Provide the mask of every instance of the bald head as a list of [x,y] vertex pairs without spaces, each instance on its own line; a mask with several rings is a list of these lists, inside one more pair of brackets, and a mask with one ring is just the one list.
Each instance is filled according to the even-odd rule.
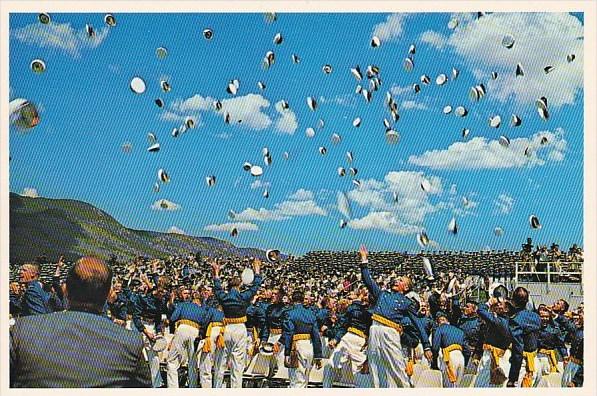
[[66,283],[68,299],[70,308],[80,308],[88,310],[101,312],[106,300],[111,286],[112,278],[112,271],[110,267],[101,260],[93,257],[82,257],[69,271]]

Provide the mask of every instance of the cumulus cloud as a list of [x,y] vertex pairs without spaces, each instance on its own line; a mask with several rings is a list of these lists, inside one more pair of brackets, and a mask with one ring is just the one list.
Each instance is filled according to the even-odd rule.
[[[584,27],[577,17],[566,13],[553,13],[491,13],[482,18],[463,20],[447,40],[447,45],[476,69],[475,74],[480,77],[488,77],[493,70],[499,73],[499,79],[488,82],[488,97],[503,102],[514,101],[521,104],[532,104],[538,97],[545,96],[549,99],[551,108],[567,104],[572,104],[583,89],[583,47]],[[501,45],[502,38],[509,33],[516,39],[513,48],[507,49]],[[514,73],[515,67],[520,62],[523,66],[526,75],[517,78]],[[542,68],[548,65],[554,66],[555,70],[547,75]],[[575,54],[576,58],[573,63],[568,63],[565,56],[569,54]]]
[[259,208],[261,209],[248,208],[235,215],[235,219],[243,221],[263,221],[261,222],[287,220],[295,217],[312,216],[327,216],[327,211],[319,206],[313,199],[314,194],[310,191],[301,189],[290,195],[288,200],[275,204],[273,209]]
[[429,45],[437,49],[442,50],[447,44],[448,38],[441,34],[431,30],[428,30],[421,34],[420,41]]
[[379,37],[382,43],[382,45],[384,41],[393,41],[397,40],[401,37],[403,30],[403,24],[408,14],[400,13],[396,13],[388,16],[385,21],[374,26],[372,35]]
[[420,103],[412,100],[405,100],[404,102],[403,100],[401,107],[405,110],[426,110],[429,108],[424,103]]
[[[437,205],[433,205],[429,200],[430,196],[439,195],[443,192],[442,182],[440,178],[435,176],[426,176],[423,172],[391,171],[385,176],[383,181],[372,179],[362,180],[360,188],[352,190],[348,193],[349,200],[359,206],[368,209],[369,213],[364,217],[351,220],[347,225],[352,228],[367,229],[376,229],[399,234],[411,234],[420,230],[425,217],[441,208]],[[424,191],[421,187],[421,183],[425,180],[429,183],[429,191]]]
[[497,207],[498,213],[503,214],[509,214],[511,211],[515,201],[512,197],[504,193],[499,195],[497,199],[494,202]]
[[198,94],[184,100],[179,99],[174,101],[171,106],[174,110],[182,112],[197,111],[208,111],[213,109],[213,103],[216,99],[209,97],[204,97]]
[[276,130],[282,133],[287,134],[294,134],[294,133],[298,127],[298,123],[296,115],[292,109],[282,109],[282,101],[276,102],[275,108],[280,116],[276,122],[275,125]]
[[174,122],[184,122],[186,117],[186,116],[170,111],[167,110],[161,113],[160,114],[159,119],[163,121]]
[[259,229],[257,225],[249,222],[233,222],[235,223],[212,224],[208,225],[204,227],[204,231],[219,232],[231,232],[235,227],[239,232],[244,231],[258,231]]
[[[529,138],[520,138],[512,139],[509,148],[502,147],[497,140],[488,140],[484,137],[476,137],[467,142],[457,142],[450,145],[447,149],[428,151],[419,156],[413,155],[409,157],[408,162],[412,164],[435,169],[496,169],[530,167],[545,165],[546,161],[563,161],[567,145],[562,128],[557,128],[554,132],[544,131],[536,133]],[[541,154],[547,152],[546,156],[542,157]]]
[[38,198],[39,196],[38,192],[36,188],[29,187],[25,187],[20,195],[31,198]]
[[110,29],[106,26],[96,31],[96,35],[90,38],[87,34],[85,28],[77,29],[73,28],[70,23],[61,24],[52,22],[51,24],[45,25],[38,23],[33,23],[20,28],[15,29],[12,33],[17,40],[30,45],[35,45],[42,48],[55,48],[60,50],[75,58],[80,58],[82,49],[90,49],[98,47],[106,38]]
[[349,227],[354,229],[377,230],[382,230],[388,232],[402,235],[413,234],[419,232],[421,228],[410,224],[406,224],[400,221],[396,214],[391,212],[371,212],[362,218],[350,220],[348,224]]
[[295,200],[299,201],[312,200],[314,199],[314,194],[312,191],[306,190],[301,188],[294,193],[287,197],[291,200]]
[[167,231],[167,233],[174,234],[186,235],[186,232],[183,230],[175,226],[171,226]]
[[152,210],[163,211],[175,211],[181,209],[180,205],[168,200],[164,199],[160,199],[153,203],[151,207]]

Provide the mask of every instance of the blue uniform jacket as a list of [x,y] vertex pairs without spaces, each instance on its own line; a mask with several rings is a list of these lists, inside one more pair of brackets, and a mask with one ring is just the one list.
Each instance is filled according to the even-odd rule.
[[174,311],[171,316],[171,321],[174,322],[184,319],[185,320],[189,320],[195,322],[200,325],[201,329],[205,329],[208,325],[210,323],[211,315],[208,309],[197,304],[192,302],[182,302],[178,303]]
[[246,316],[247,308],[253,298],[261,285],[262,279],[261,274],[255,274],[254,281],[248,289],[242,292],[232,288],[228,293],[223,290],[221,281],[218,277],[214,278],[214,293],[223,309],[226,318],[238,318]]
[[33,281],[28,283],[27,288],[21,300],[21,316],[26,316],[40,314],[51,313],[52,311],[49,306],[49,302],[50,294],[44,291],[40,282],[38,281]]
[[168,298],[166,294],[160,299],[151,293],[143,295],[137,295],[137,296],[134,302],[134,308],[132,316],[132,319],[135,326],[140,332],[143,332],[144,326],[142,322],[142,318],[147,318],[154,322],[156,332],[161,332],[162,328],[162,314],[167,314],[167,304]]
[[285,356],[290,356],[292,348],[293,336],[297,334],[308,334],[311,336],[311,340],[313,347],[314,358],[318,359],[322,358],[322,344],[315,314],[310,310],[306,308],[301,304],[296,304],[286,314],[283,322],[282,333],[282,338],[285,348]]
[[209,315],[209,321],[210,323],[215,322],[223,322],[224,318],[224,313],[216,308],[212,306],[205,306],[208,311]]
[[112,318],[122,320],[127,320],[128,310],[129,301],[124,292],[120,292],[117,297],[115,301],[111,303],[108,303],[110,311]]
[[383,291],[374,281],[367,267],[361,267],[362,278],[370,293],[375,300],[375,304],[370,312],[381,316],[393,322],[400,324],[404,327],[406,332],[408,327],[413,326],[417,335],[425,350],[430,349],[429,336],[425,330],[424,326],[417,316],[417,310],[413,302],[401,293],[397,292]]
[[481,321],[478,316],[474,316],[468,317],[462,315],[458,323],[458,327],[463,330],[465,339],[463,347],[466,351],[465,355],[466,365],[468,362],[468,356],[473,354],[480,341],[481,335]]
[[538,349],[557,350],[562,358],[566,357],[568,355],[566,346],[564,342],[561,337],[561,331],[559,327],[553,323],[546,323],[544,326],[542,323],[538,336]]
[[361,331],[367,335],[371,324],[371,314],[368,310],[368,307],[364,305],[361,301],[356,300],[348,307],[346,313],[338,318],[339,326],[338,330],[334,336],[334,338],[338,343],[345,334],[346,334],[349,327],[353,327]]
[[[433,369],[437,369],[437,358],[438,358],[440,349],[445,348],[453,344],[464,346],[465,340],[464,332],[458,327],[448,324],[442,324],[435,329],[432,340],[432,348],[433,358],[431,363]],[[463,356],[465,352],[463,348]]]
[[554,320],[565,334],[571,339],[570,356],[578,359],[583,360],[584,350],[584,333],[583,328],[579,328],[570,320],[562,315],[558,315]]
[[261,307],[256,304],[250,304],[247,308],[247,320],[246,324],[247,329],[253,328],[257,330],[258,335],[264,334],[266,325],[265,318],[265,311]]
[[263,333],[260,334],[260,338],[263,342],[267,341],[270,335],[270,329],[282,329],[282,327],[284,316],[289,309],[289,307],[282,303],[270,304],[266,310],[265,319],[266,324]]
[[523,352],[532,352],[537,350],[537,344],[538,336],[541,325],[540,317],[536,312],[524,309],[520,309],[509,319],[509,325],[512,341],[512,354],[510,360],[511,366],[509,376],[509,381],[514,382],[518,381],[521,366],[523,358]]
[[508,349],[511,342],[511,338],[508,323],[508,318],[503,316],[499,316],[490,311],[486,303],[479,306],[478,312],[479,318],[485,323],[486,327],[485,326],[484,342],[500,349]]

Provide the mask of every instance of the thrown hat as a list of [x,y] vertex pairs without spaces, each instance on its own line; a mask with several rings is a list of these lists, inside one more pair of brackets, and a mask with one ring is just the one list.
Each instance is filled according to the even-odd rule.
[[203,35],[205,39],[210,40],[213,38],[213,30],[209,28],[207,28],[203,30]]
[[141,94],[145,92],[146,88],[146,86],[145,81],[140,77],[136,76],[131,79],[130,84],[130,90],[137,94]]
[[46,71],[46,65],[44,61],[40,59],[34,59],[31,63],[30,65],[31,69],[34,73],[40,74]]
[[271,263],[274,263],[279,261],[280,259],[280,251],[275,249],[270,249],[266,251],[266,260]]
[[104,17],[104,21],[108,26],[112,27],[116,26],[116,20],[113,14],[106,14]]
[[49,24],[51,21],[50,15],[47,13],[41,13],[38,15],[38,19],[40,23],[45,24]]
[[370,43],[371,47],[375,48],[380,46],[381,45],[381,41],[380,41],[379,37],[375,36],[373,36]]

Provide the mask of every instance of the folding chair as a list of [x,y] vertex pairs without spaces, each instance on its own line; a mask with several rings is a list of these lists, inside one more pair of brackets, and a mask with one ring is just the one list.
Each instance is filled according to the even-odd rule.
[[262,353],[258,353],[258,354],[254,356],[248,366],[243,375],[243,381],[247,386],[245,387],[262,387],[264,381],[267,374],[269,370],[269,366],[270,356],[263,355]]
[[287,387],[289,383],[289,377],[288,368],[283,365],[279,365],[276,372],[272,377],[267,380],[268,387],[275,388],[283,387]]

